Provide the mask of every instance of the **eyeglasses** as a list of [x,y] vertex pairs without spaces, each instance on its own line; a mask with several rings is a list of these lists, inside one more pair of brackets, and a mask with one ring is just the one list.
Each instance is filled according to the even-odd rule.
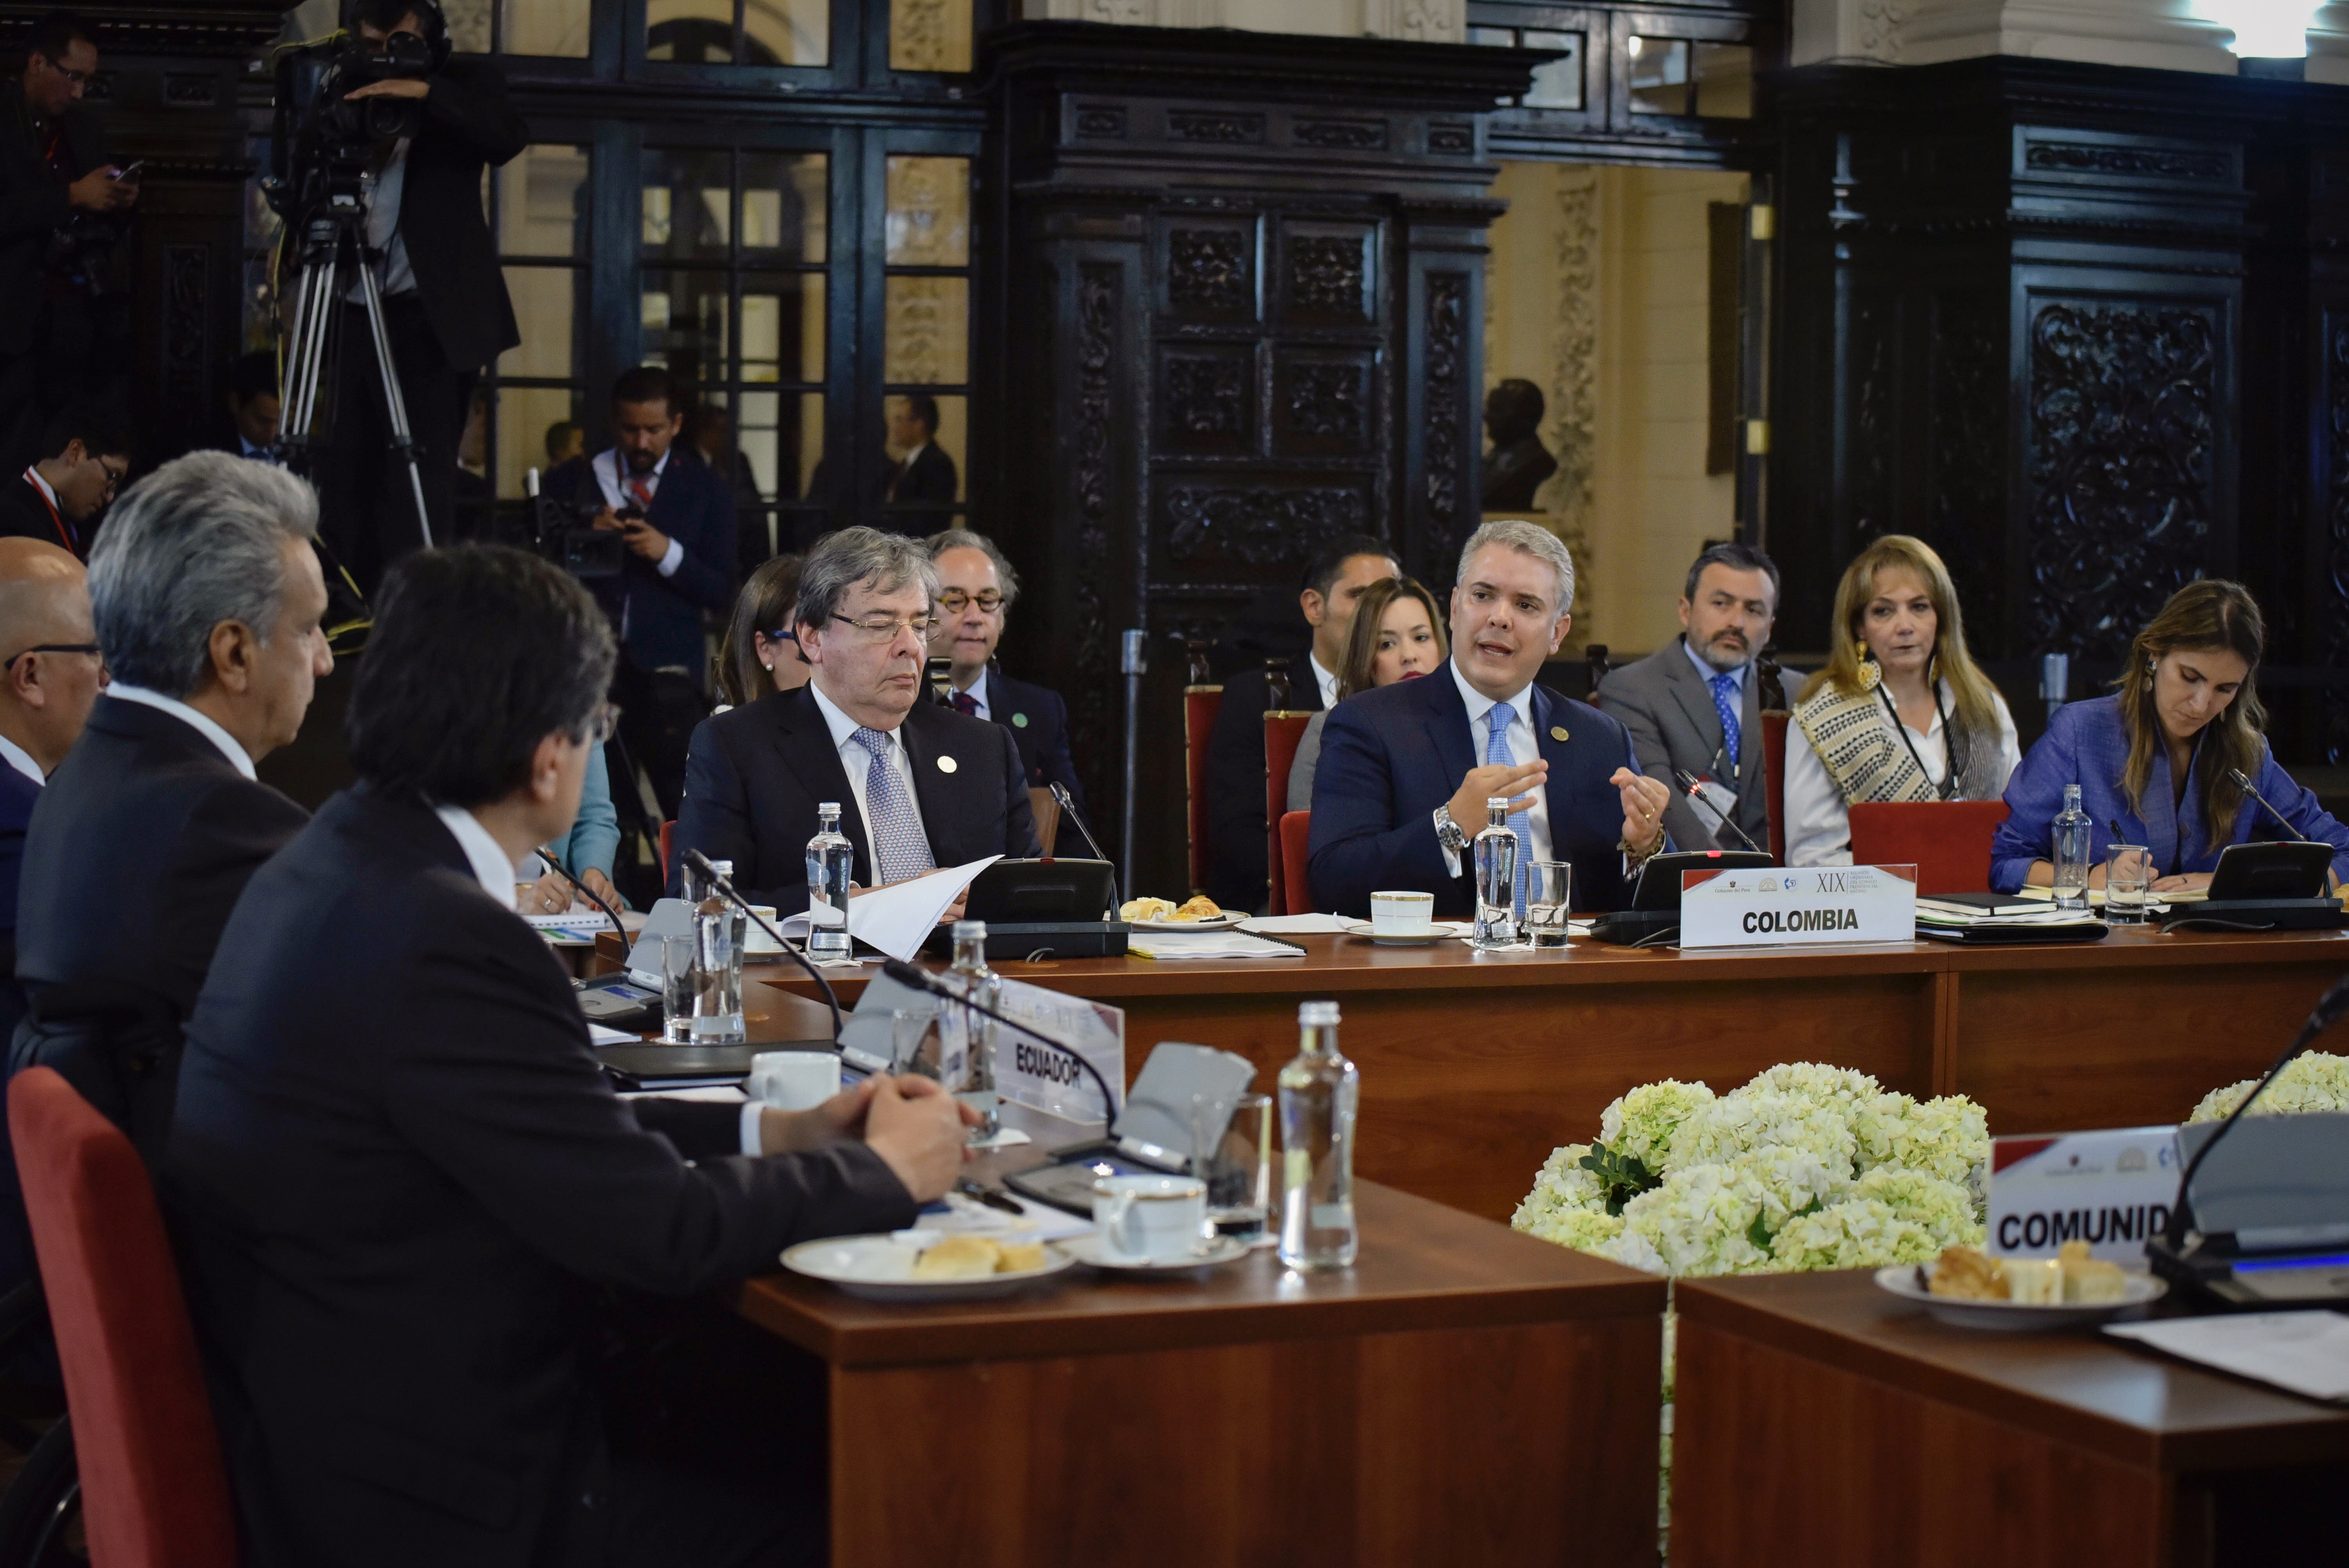
[[958,589],[947,589],[937,595],[936,602],[938,607],[948,616],[958,615],[974,602],[983,613],[993,614],[1001,609],[1006,601],[1004,595],[990,589],[973,596]]
[[93,73],[69,69],[43,55],[38,57],[69,84],[77,86],[86,86],[91,79]]
[[119,468],[102,458],[97,461],[107,477],[105,493],[109,496],[113,494],[128,474],[128,462]]
[[622,711],[618,705],[606,702],[601,705],[588,722],[585,732],[581,738],[581,744],[591,747],[600,747],[608,742],[616,732]]
[[925,639],[940,623],[938,617],[926,614],[899,618],[877,614],[859,618],[834,617],[836,623],[854,629],[864,639],[876,643],[895,640],[900,632],[909,630],[918,639]]
[[44,653],[78,653],[102,659],[102,650],[99,644],[92,642],[77,644],[54,644],[36,645],[23,649],[0,663],[0,670],[11,670],[17,659],[32,654]]
[[795,633],[790,629],[771,629],[761,630],[759,634],[771,643],[796,642]]

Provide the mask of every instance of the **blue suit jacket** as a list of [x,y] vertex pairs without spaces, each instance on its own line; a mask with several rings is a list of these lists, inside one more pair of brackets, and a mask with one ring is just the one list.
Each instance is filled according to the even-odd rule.
[[985,676],[989,718],[1010,731],[1030,787],[1042,787],[1056,782],[1067,788],[1081,813],[1086,809],[1084,794],[1076,777],[1071,749],[1067,707],[1061,696],[1050,689],[1008,678],[990,666]]
[[[1432,891],[1439,918],[1467,918],[1474,913],[1473,871],[1464,854],[1460,876],[1449,876],[1431,817],[1482,760],[1457,684],[1448,670],[1358,694],[1339,703],[1326,718],[1312,803],[1308,868],[1316,903],[1328,910],[1367,918],[1372,890]],[[1532,720],[1540,755],[1549,765],[1546,800],[1554,856],[1573,865],[1572,903],[1578,912],[1625,909],[1631,899],[1619,848],[1623,815],[1619,790],[1608,781],[1619,767],[1640,771],[1627,730],[1597,709],[1536,685]]]
[[[2129,748],[2116,694],[2064,705],[2012,775],[2003,796],[2011,815],[1994,834],[1992,856],[1992,887],[2005,893],[2020,888],[2033,860],[2053,858],[2052,826],[2067,784],[2082,785],[2082,809],[2091,817],[2091,866],[2101,864],[2113,841],[2110,826],[2116,820],[2132,842],[2152,848],[2161,876],[2214,871],[2220,853],[2230,844],[2289,837],[2257,802],[2245,800],[2224,843],[2213,843],[2202,813],[2203,756],[2198,744],[2183,798],[2173,806],[2173,784],[2166,751],[2157,747],[2140,810],[2130,804],[2121,784]],[[2302,836],[2334,846],[2333,873],[2349,882],[2349,829],[2324,811],[2314,795],[2288,776],[2264,745],[2253,783]]]
[[[654,563],[629,552],[619,577],[595,579],[589,586],[618,630],[625,628],[622,657],[640,670],[684,668],[702,685],[708,659],[703,638],[701,610],[730,610],[735,588],[733,571],[739,550],[734,499],[725,482],[679,446],[672,448],[646,518],[651,526],[682,545],[685,554],[675,575],[663,578]],[[547,493],[601,506],[605,502],[586,457],[563,463],[545,477]]]
[[43,790],[13,767],[0,762],[0,946],[5,946],[5,954],[0,954],[0,1042],[5,1042],[25,1012],[25,996],[14,975],[19,880],[27,826]]

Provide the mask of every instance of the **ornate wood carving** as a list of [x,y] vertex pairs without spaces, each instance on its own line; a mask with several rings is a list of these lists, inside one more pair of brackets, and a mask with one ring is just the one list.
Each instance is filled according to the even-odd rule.
[[1170,109],[1166,116],[1167,135],[1175,140],[1224,144],[1257,144],[1265,140],[1266,115],[1251,112]]
[[2034,140],[2026,148],[2025,167],[2034,171],[2221,182],[2235,176],[2234,158],[2223,149],[2198,150],[2044,140]]
[[1443,122],[1431,125],[1427,137],[1428,151],[1439,155],[1470,155],[1475,151],[1475,133],[1473,124]]
[[[2325,600],[2320,617],[2327,625],[2326,660],[2333,670],[2349,670],[2349,316],[2329,315],[2326,320],[2323,369],[2327,391],[2326,427],[2330,483],[2325,509]],[[2326,707],[2328,721],[2323,742],[2327,761],[2337,766],[2349,763],[2349,703],[2335,694]]]
[[1160,404],[1165,429],[1176,437],[1176,445],[1196,445],[1180,438],[1245,438],[1248,428],[1247,409],[1251,364],[1245,354],[1223,353],[1211,355],[1170,353],[1162,356]]
[[1460,408],[1466,389],[1469,278],[1464,272],[1444,270],[1426,274],[1426,317],[1424,329],[1426,445],[1424,495],[1428,513],[1431,568],[1449,568],[1468,532],[1469,490],[1463,481],[1464,435]]
[[1389,144],[1389,130],[1385,122],[1342,119],[1299,119],[1291,131],[1292,140],[1299,145],[1323,149],[1384,150]]
[[1175,229],[1168,234],[1167,277],[1170,302],[1175,308],[1223,314],[1244,314],[1250,310],[1248,235],[1236,229]]
[[210,245],[200,244],[169,244],[160,248],[164,277],[162,294],[163,409],[164,420],[181,429],[199,429],[207,413],[206,384],[212,357],[211,351]]
[[1118,349],[1117,317],[1122,295],[1122,268],[1111,263],[1084,263],[1077,268],[1074,353],[1076,378],[1071,450],[1077,510],[1071,599],[1075,617],[1070,638],[1080,679],[1069,695],[1078,733],[1106,738],[1116,666],[1107,598],[1111,574],[1111,524],[1115,410],[1113,404],[1114,369]]
[[1165,511],[1171,525],[1164,552],[1171,562],[1185,566],[1217,559],[1256,570],[1303,565],[1324,540],[1366,530],[1369,514],[1363,494],[1356,489],[1328,486],[1285,488],[1185,484],[1169,489]]
[[1872,296],[1855,300],[1852,306],[1847,362],[1851,381],[1853,449],[1849,462],[1848,514],[1856,541],[1863,541],[1889,530],[1892,390],[1888,341],[1889,303]]
[[1543,432],[1547,443],[1558,461],[1558,470],[1536,496],[1537,504],[1553,518],[1575,561],[1577,601],[1587,603],[1596,582],[1597,563],[1590,538],[1594,494],[1599,359],[1599,173],[1585,168],[1562,178],[1557,192],[1560,218],[1555,244],[1558,301],[1550,363],[1553,367]]
[[1089,106],[1079,108],[1076,118],[1076,134],[1082,138],[1122,139],[1127,134],[1127,117],[1125,108],[1116,105]]
[[1293,434],[1340,443],[1352,451],[1364,446],[1367,368],[1358,363],[1308,361],[1286,363],[1280,369],[1280,400],[1288,430]]
[[1943,297],[1934,300],[1930,318],[1931,390],[1929,402],[1930,476],[1930,537],[1950,566],[1973,636],[2002,624],[2004,594],[2003,504],[2005,396],[2002,300]]
[[2035,641],[2040,648],[2107,659],[2120,655],[2138,627],[2204,566],[2211,512],[2215,329],[2209,310],[2192,306],[2043,302],[2030,327],[2030,454]]
[[1362,316],[1364,298],[1364,240],[1358,236],[1306,234],[1291,234],[1286,241],[1288,305],[1294,309],[1332,315]]

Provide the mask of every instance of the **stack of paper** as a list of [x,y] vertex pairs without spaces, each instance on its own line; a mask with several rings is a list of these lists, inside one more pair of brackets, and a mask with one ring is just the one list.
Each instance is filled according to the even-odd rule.
[[1253,917],[1240,921],[1238,929],[1257,934],[1288,936],[1310,934],[1341,934],[1359,922],[1338,915],[1309,913],[1298,915],[1267,916]]
[[1298,959],[1305,956],[1304,950],[1292,944],[1236,930],[1179,935],[1136,931],[1129,937],[1129,953],[1155,960],[1200,959]]
[[2349,1401],[2349,1319],[2331,1311],[2312,1310],[2234,1314],[2106,1325],[2105,1334],[2137,1342],[2178,1357],[2270,1385],[2303,1397],[2329,1402]]

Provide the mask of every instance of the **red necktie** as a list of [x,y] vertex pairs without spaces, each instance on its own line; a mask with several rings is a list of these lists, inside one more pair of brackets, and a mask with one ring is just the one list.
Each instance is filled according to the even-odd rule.
[[648,512],[655,500],[652,489],[642,477],[630,477],[630,488],[640,507]]
[[967,691],[957,690],[951,693],[951,704],[957,711],[966,715],[975,717],[978,716],[978,705],[976,699]]

